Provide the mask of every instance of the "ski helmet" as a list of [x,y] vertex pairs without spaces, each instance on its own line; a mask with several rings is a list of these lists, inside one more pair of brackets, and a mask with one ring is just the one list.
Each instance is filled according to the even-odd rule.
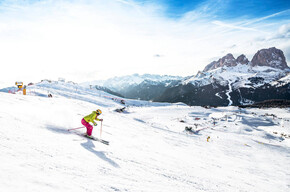
[[99,109],[97,109],[96,112],[98,115],[102,114],[102,111]]

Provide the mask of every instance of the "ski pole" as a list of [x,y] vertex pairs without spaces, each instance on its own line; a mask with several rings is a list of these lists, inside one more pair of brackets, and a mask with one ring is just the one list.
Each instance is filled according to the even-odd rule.
[[100,134],[100,138],[101,140],[102,128],[102,121],[101,121]]
[[68,129],[68,131],[73,130],[84,128],[86,127],[80,127],[76,128]]

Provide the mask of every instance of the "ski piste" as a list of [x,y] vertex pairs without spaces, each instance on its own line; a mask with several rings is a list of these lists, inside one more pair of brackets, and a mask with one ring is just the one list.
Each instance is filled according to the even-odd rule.
[[86,133],[81,133],[77,131],[75,131],[67,130],[70,132],[83,137],[94,140],[95,141],[101,142],[102,143],[106,145],[109,145],[109,141],[108,141],[101,139],[98,138],[93,136],[90,137],[85,134]]

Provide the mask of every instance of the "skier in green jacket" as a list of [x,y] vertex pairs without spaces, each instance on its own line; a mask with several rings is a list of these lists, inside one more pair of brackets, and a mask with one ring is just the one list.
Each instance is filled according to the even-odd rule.
[[91,114],[84,117],[81,121],[81,122],[87,129],[87,136],[91,137],[93,129],[93,127],[90,123],[90,122],[93,123],[94,126],[97,126],[97,122],[96,124],[95,120],[98,121],[103,121],[103,119],[99,119],[98,116],[102,114],[102,111],[100,109],[96,109],[98,110],[92,112]]

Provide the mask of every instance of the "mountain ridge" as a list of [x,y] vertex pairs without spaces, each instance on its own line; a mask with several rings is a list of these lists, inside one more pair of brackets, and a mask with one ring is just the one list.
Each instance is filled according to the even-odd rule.
[[278,49],[274,47],[271,47],[271,48],[259,50],[253,57],[251,61],[249,61],[247,57],[243,54],[239,56],[238,56],[236,60],[233,55],[229,53],[218,60],[214,61],[209,64],[204,68],[203,72],[209,71],[215,69],[226,66],[229,67],[238,66],[236,65],[241,64],[250,65],[251,67],[260,66],[266,66],[274,68],[285,69],[289,69],[289,68],[286,62],[286,59],[282,50]]
[[161,102],[182,102],[191,105],[214,105],[218,106],[237,105],[247,105],[256,102],[260,102],[264,100],[275,99],[290,99],[289,79],[290,69],[287,65],[283,51],[273,47],[270,48],[258,50],[250,62],[244,54],[242,54],[236,58],[230,53],[217,60],[212,62],[205,67],[203,71],[199,71],[196,75],[186,77],[153,75],[147,74],[141,75],[135,74],[131,76],[127,76],[112,78],[101,84],[101,85],[121,94],[127,98],[134,99],[149,100]]

